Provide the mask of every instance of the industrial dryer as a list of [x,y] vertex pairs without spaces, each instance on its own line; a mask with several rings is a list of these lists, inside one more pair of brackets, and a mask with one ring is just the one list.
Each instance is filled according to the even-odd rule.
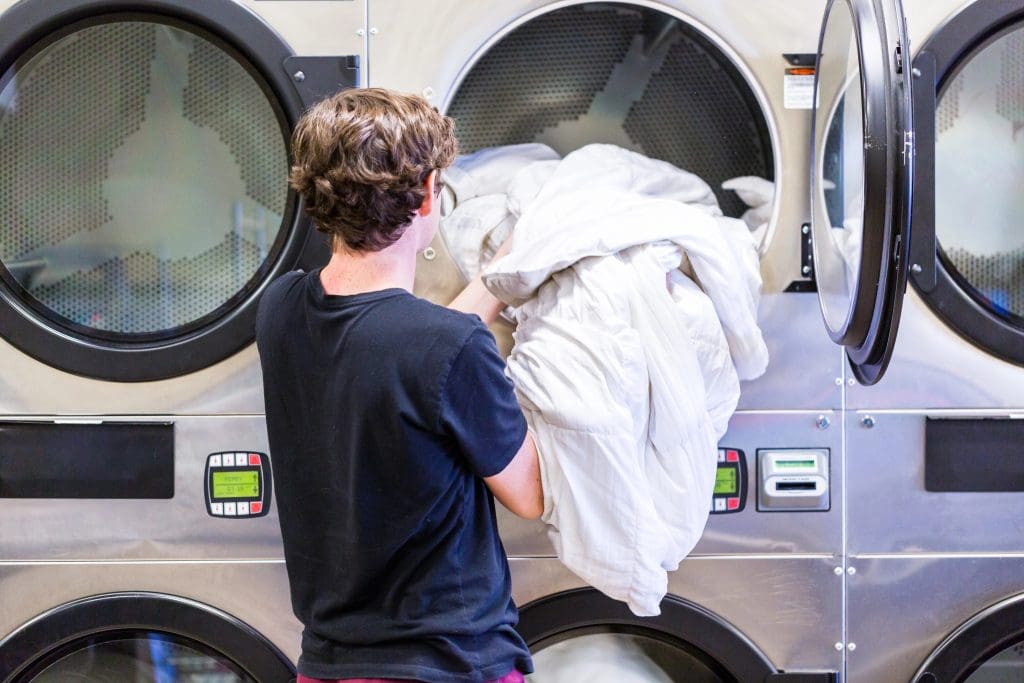
[[910,680],[920,683],[1018,680],[1024,673],[1020,603],[1024,588],[1024,544],[1016,521],[1024,510],[1024,487],[1018,466],[1024,414],[1024,333],[1021,315],[1022,234],[1018,226],[1024,167],[1024,9],[1019,2],[984,0],[972,2],[854,2],[831,0],[822,31],[812,187],[815,259],[825,321],[834,340],[848,345],[855,380],[849,388],[843,418],[846,435],[847,680],[871,683]]
[[[350,2],[292,6],[228,0],[25,0],[0,3],[0,469],[0,674],[2,681],[63,680],[74,674],[101,680],[126,680],[137,674],[161,680],[289,680],[294,671],[300,628],[291,615],[270,473],[253,323],[258,296],[276,274],[322,262],[327,254],[285,183],[290,129],[307,105],[340,88],[358,85],[365,7]],[[310,25],[351,26],[344,36],[309,33]]]
[[[843,357],[823,331],[810,273],[806,199],[812,71],[822,3],[699,2],[695,0],[600,2],[518,0],[496,3],[436,2],[412,4],[391,0],[375,0],[369,4],[368,84],[423,94],[454,119],[463,152],[505,144],[544,142],[562,154],[591,142],[608,142],[668,161],[709,181],[727,215],[738,217],[747,207],[719,185],[730,177],[755,175],[776,183],[766,214],[770,223],[761,247],[764,288],[760,318],[771,356],[766,376],[743,385],[739,408],[722,443],[721,482],[716,511],[694,553],[670,579],[670,595],[658,620],[643,620],[584,586],[558,562],[541,524],[525,522],[499,511],[499,524],[513,574],[513,594],[521,609],[521,630],[534,649],[540,681],[574,680],[561,662],[580,661],[592,650],[642,652],[659,667],[649,680],[725,681],[772,680],[834,681],[843,663],[842,434]],[[770,510],[758,500],[758,474],[774,456],[790,457],[827,475],[832,499],[815,510]],[[446,249],[443,221],[440,235],[418,264],[417,292],[440,302],[450,299],[465,282]],[[495,335],[507,345],[510,328],[498,326]]]

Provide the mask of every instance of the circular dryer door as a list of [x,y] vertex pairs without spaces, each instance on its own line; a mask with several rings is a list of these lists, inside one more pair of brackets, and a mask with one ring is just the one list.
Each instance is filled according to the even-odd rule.
[[915,58],[915,106],[918,135],[918,163],[914,191],[913,238],[910,251],[912,280],[922,297],[943,320],[968,341],[1005,360],[1024,366],[1024,229],[1020,228],[1024,207],[1024,5],[1014,0],[978,0],[950,19],[930,37]]
[[756,646],[734,627],[712,613],[694,604],[671,597],[663,601],[661,615],[642,619],[634,616],[624,604],[613,600],[592,589],[579,589],[546,597],[521,607],[518,630],[531,649],[536,671],[529,679],[532,683],[566,683],[583,680],[612,681],[623,683],[740,683],[766,680],[777,671]]
[[929,657],[916,674],[912,683],[999,683],[1024,680],[1024,595],[1019,595],[996,604],[977,614],[950,634]]
[[118,683],[126,681],[173,681],[180,683],[215,681],[226,683],[261,683],[265,681],[292,681],[295,676],[294,668],[281,652],[252,629],[227,614],[202,604],[170,596],[144,593],[121,593],[92,597],[62,606],[38,617],[0,642],[0,679],[6,683],[54,683],[77,679],[97,683]]
[[185,374],[218,362],[252,341],[256,302],[265,285],[278,274],[318,259],[319,240],[306,240],[310,229],[287,185],[289,135],[304,105],[283,67],[292,53],[276,33],[251,12],[232,0],[26,0],[0,15],[0,313],[0,335],[26,353],[54,367],[90,377],[123,381],[155,380]]
[[903,52],[908,44],[900,1],[830,0],[826,9],[818,48],[812,133],[811,196],[814,267],[824,321],[832,340],[844,346],[855,375],[862,384],[873,384],[881,378],[892,354],[906,283],[906,246],[909,238],[910,184],[913,174],[913,142],[909,69],[904,69]]

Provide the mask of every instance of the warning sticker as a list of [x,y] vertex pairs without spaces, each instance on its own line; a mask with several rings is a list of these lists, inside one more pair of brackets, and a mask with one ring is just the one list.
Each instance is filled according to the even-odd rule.
[[814,83],[815,67],[793,67],[787,68],[784,78],[784,108],[789,109],[813,109]]

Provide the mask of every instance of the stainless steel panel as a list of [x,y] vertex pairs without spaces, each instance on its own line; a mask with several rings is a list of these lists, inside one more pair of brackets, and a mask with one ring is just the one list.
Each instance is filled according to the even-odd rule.
[[74,375],[54,369],[32,358],[0,339],[0,415],[9,416],[22,414],[65,415],[178,414],[235,413],[259,414],[263,412],[262,379],[255,345],[251,345],[242,351],[211,367],[182,377],[154,382],[124,383],[101,381]]
[[[693,558],[683,562],[679,570],[669,576],[669,592],[701,605],[735,626],[763,651],[777,668],[789,670],[842,670],[842,653],[835,650],[834,644],[842,640],[842,579],[834,573],[835,563],[831,558],[801,557],[781,558]],[[543,596],[585,585],[555,559],[515,559],[510,561],[513,579],[513,597],[520,607]]]
[[1024,552],[1024,493],[1010,492],[984,493],[936,493],[924,489],[924,446],[925,420],[927,416],[991,417],[999,413],[958,411],[946,413],[901,413],[851,412],[847,414],[847,470],[848,554],[916,552]]
[[909,557],[852,558],[850,564],[856,571],[848,580],[848,640],[857,647],[847,655],[847,679],[853,683],[891,683],[908,680],[944,637],[978,611],[1006,597],[1024,592],[1024,556],[1002,557],[943,556]]
[[874,387],[853,386],[848,390],[847,407],[857,409],[1002,408],[1024,410],[1024,368],[993,357],[956,334],[932,313],[915,292],[908,291],[892,361],[885,377]]
[[175,497],[167,500],[96,500],[0,499],[0,560],[57,560],[191,559],[277,559],[283,556],[276,506],[272,504],[268,516],[246,519],[215,518],[207,515],[204,499],[204,477],[206,457],[211,452],[242,450],[269,451],[263,417],[235,417],[175,418]]
[[[842,478],[841,459],[842,430],[838,416],[827,410],[823,413],[737,413],[732,419],[729,430],[721,441],[723,447],[736,448],[745,451],[748,468],[748,497],[745,509],[739,513],[711,515],[702,538],[692,555],[750,554],[759,553],[819,553],[839,556],[842,552]],[[785,512],[759,513],[756,508],[756,452],[757,448],[825,448],[830,449],[832,506],[829,512]],[[520,519],[498,506],[499,527],[505,549],[510,557],[555,557],[555,552],[547,537],[544,523]],[[831,425],[824,430],[818,427],[818,415],[825,416]]]
[[26,564],[0,562],[0,593],[3,597],[3,607],[0,611],[0,640],[35,616],[78,598],[105,593],[128,591],[148,591],[189,598],[224,611],[247,624],[273,643],[294,663],[300,652],[301,626],[292,614],[285,567],[281,561],[243,563],[218,562],[198,563],[119,563],[99,564],[77,563]]
[[773,293],[762,296],[759,311],[759,322],[769,353],[769,363],[765,374],[753,381],[741,383],[740,410],[789,410],[838,409],[842,408],[844,357],[841,349],[832,343],[824,329],[815,293]]
[[270,2],[263,0],[235,0],[254,12],[276,30],[297,55],[308,56],[321,56],[356,55],[360,57],[360,86],[366,86],[366,35],[367,3],[360,1],[338,2]]

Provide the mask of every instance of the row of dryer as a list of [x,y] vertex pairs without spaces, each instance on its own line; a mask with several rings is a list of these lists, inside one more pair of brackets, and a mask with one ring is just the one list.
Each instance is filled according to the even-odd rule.
[[[398,0],[23,0],[0,9],[0,680],[290,680],[301,630],[291,613],[267,453],[260,375],[252,330],[256,302],[269,281],[284,271],[323,263],[328,251],[284,186],[290,129],[306,106],[340,87],[381,86],[421,94],[455,117],[463,150],[541,140],[563,153],[589,142],[613,142],[690,170],[712,183],[725,213],[737,216],[746,208],[720,181],[752,174],[775,182],[769,226],[762,243],[762,323],[772,360],[765,376],[746,385],[722,448],[716,510],[697,549],[672,577],[662,616],[643,620],[585,587],[558,562],[541,526],[504,515],[499,519],[524,634],[536,654],[539,681],[575,680],[567,663],[609,653],[641,652],[650,665],[641,681],[983,682],[1017,680],[1024,674],[1023,478],[1019,464],[1024,418],[1024,7],[1014,0],[805,0],[800,2],[724,0],[413,2]],[[822,464],[829,495],[826,505],[772,509],[759,497],[765,469],[779,453]],[[417,293],[443,303],[463,285],[441,234],[421,257]],[[509,329],[493,328],[507,346]]]

